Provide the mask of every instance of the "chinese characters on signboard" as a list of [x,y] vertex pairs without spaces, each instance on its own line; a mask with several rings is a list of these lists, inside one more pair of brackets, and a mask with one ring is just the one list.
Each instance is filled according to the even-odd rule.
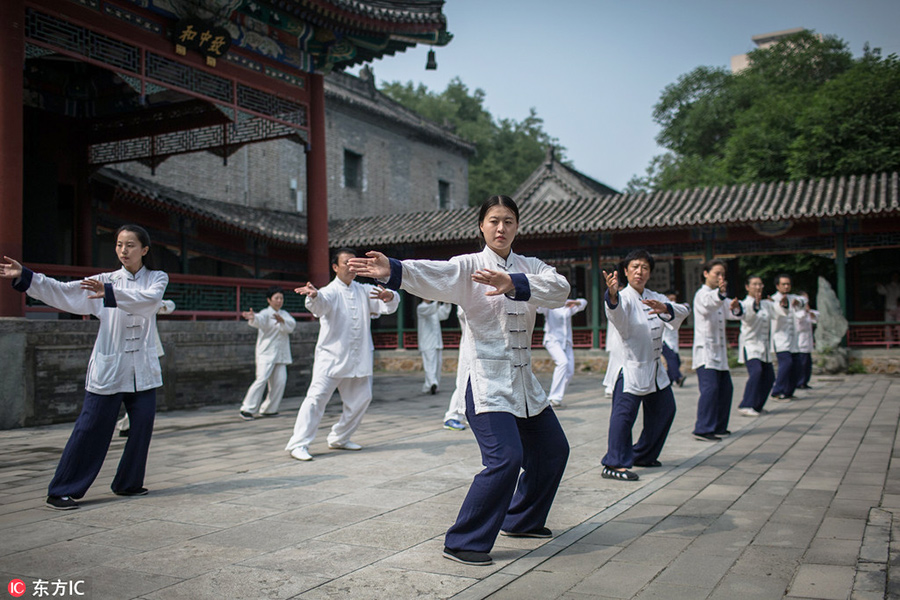
[[217,59],[222,57],[229,50],[231,43],[231,37],[225,28],[212,25],[199,19],[188,19],[177,22],[174,37],[176,47],[176,53],[180,55],[186,55],[188,49],[199,53],[205,57],[207,65],[215,67]]

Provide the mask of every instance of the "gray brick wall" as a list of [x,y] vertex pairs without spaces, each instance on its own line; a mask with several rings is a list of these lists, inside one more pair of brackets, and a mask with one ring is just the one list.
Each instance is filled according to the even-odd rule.
[[[451,197],[449,208],[466,207],[468,200],[468,159],[459,152],[437,143],[421,140],[407,130],[388,120],[333,101],[326,106],[326,128],[329,218],[334,219],[438,209],[438,180],[450,183]],[[305,211],[307,198],[306,179],[306,158],[303,145],[287,140],[275,140],[246,146],[238,150],[223,163],[222,158],[207,152],[200,152],[172,157],[158,166],[154,176],[149,167],[136,162],[114,165],[118,170],[202,197],[248,206],[285,211],[297,211],[299,193],[300,207]],[[363,156],[363,187],[357,190],[344,188],[344,149]]]
[[[98,321],[36,321],[20,319],[0,319],[0,362],[9,366],[0,386],[0,429],[74,421],[81,409],[87,365],[99,325]],[[162,321],[157,324],[166,354],[161,360],[163,371],[163,386],[157,393],[157,407],[161,411],[222,404],[233,405],[236,412],[255,375],[254,359],[256,331],[243,322],[229,321]],[[293,364],[289,366],[285,396],[304,396],[310,378],[318,327],[318,321],[300,321],[291,337]]]

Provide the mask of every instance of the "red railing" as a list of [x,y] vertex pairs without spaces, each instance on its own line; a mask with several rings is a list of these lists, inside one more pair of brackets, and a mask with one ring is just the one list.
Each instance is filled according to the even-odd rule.
[[[199,309],[192,309],[189,302],[180,302],[178,297],[173,298],[176,303],[176,312],[159,318],[181,320],[241,320],[242,296],[246,305],[249,294],[255,297],[260,306],[244,306],[258,311],[265,307],[265,302],[261,295],[267,288],[277,285],[289,291],[306,283],[298,282],[176,274],[169,274],[170,290],[177,284],[197,289],[202,294],[203,288],[216,289],[218,297],[224,297],[229,306],[211,310]],[[36,272],[40,272],[51,277],[67,280],[82,278],[114,270],[44,264],[27,264],[29,268]],[[313,319],[312,315],[304,310],[302,297],[290,293],[285,295],[285,308],[297,319]],[[26,296],[22,294],[23,310],[29,313],[50,312],[62,312],[55,308],[41,305],[26,306]],[[170,298],[171,294],[166,294],[165,298]]]

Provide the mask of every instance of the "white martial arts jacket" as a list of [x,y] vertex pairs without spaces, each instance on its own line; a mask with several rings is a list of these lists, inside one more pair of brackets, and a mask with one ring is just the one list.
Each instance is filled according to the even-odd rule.
[[305,306],[321,322],[315,351],[314,374],[320,373],[326,376],[336,378],[366,377],[373,375],[373,359],[374,347],[371,335],[371,319],[381,315],[395,312],[399,304],[399,296],[396,292],[388,303],[370,297],[370,293],[377,288],[369,284],[361,284],[353,280],[348,286],[336,277],[327,285],[319,290],[315,297],[306,296]]
[[[775,317],[771,322],[771,331],[772,347],[774,352],[788,352],[799,353],[798,338],[793,313],[805,307],[805,301],[803,297],[788,293],[788,308],[781,307],[781,301],[784,296],[779,291],[770,298],[774,304]],[[800,301],[800,306],[794,307],[794,301]]]
[[564,306],[557,308],[550,309],[545,307],[538,307],[537,312],[545,315],[545,321],[543,343],[545,347],[551,344],[558,344],[564,348],[573,345],[572,328],[572,317],[579,312],[583,311],[587,305],[587,299],[580,298],[574,301],[578,304],[571,306]]
[[769,363],[773,362],[771,352],[771,331],[770,322],[774,317],[773,301],[765,299],[761,300],[757,309],[755,298],[748,296],[741,303],[743,312],[741,319],[741,330],[739,338],[738,362],[744,365],[747,360],[757,359],[763,362]]
[[621,338],[616,328],[609,322],[606,331],[606,349],[608,353],[608,359],[607,370],[603,380],[603,384],[607,391],[611,393],[615,385],[618,374],[621,370],[624,364],[624,353]]
[[424,351],[442,349],[443,345],[440,322],[448,318],[453,305],[437,302],[431,302],[421,302],[417,307],[417,342],[419,351]]
[[[673,327],[666,323],[666,325],[663,329],[662,338],[662,342],[672,350],[677,353],[679,348],[679,327]],[[690,311],[690,307],[686,304],[683,305]]]
[[798,348],[798,353],[812,353],[814,349],[813,328],[813,324],[817,322],[818,311],[810,309],[801,309],[793,312],[795,328],[797,332]]
[[117,271],[90,277],[105,284],[105,297],[101,299],[89,299],[90,291],[80,288],[80,281],[61,282],[23,267],[23,275],[14,282],[14,287],[51,306],[74,314],[93,315],[99,319],[100,327],[89,362],[84,389],[95,394],[104,395],[151,390],[162,385],[161,369],[157,351],[156,315],[168,282],[167,273],[142,267],[134,276],[123,267]]
[[[667,322],[677,328],[691,311],[686,305],[672,303],[663,295],[646,288],[640,295],[635,288],[628,286],[618,291],[617,304],[611,305],[607,291],[605,303],[605,312],[609,322],[617,331],[621,339],[623,360],[620,369],[623,375],[623,392],[643,396],[665,388],[671,383],[666,371],[660,364],[663,331]],[[666,304],[670,312],[662,314],[650,314],[650,307],[643,304],[641,300],[657,300]],[[613,382],[618,378],[618,371],[614,376]]]
[[256,359],[257,363],[278,364],[290,364],[292,360],[289,337],[296,327],[296,323],[293,317],[285,310],[279,310],[278,313],[285,322],[280,324],[275,318],[276,311],[270,306],[268,307],[255,314],[253,319],[248,321],[249,326],[258,330],[256,345]]
[[729,307],[731,299],[721,297],[718,288],[712,288],[704,284],[695,294],[693,305],[694,313],[694,335],[692,357],[692,365],[694,369],[703,366],[710,370],[729,371],[727,353],[727,341],[725,327],[725,320],[739,320],[742,313],[733,314]]
[[[549,404],[546,394],[531,369],[531,340],[537,306],[553,308],[564,305],[570,289],[567,280],[552,267],[535,258],[521,256],[511,252],[505,260],[486,246],[481,252],[453,257],[448,261],[417,260],[391,261],[391,277],[386,286],[394,289],[401,288],[419,296],[459,305],[465,312],[465,332],[460,350],[460,361],[469,371],[476,413],[507,412],[522,418],[540,414]],[[514,299],[507,295],[485,296],[493,287],[473,282],[471,276],[479,269],[505,270],[511,274],[515,284]]]

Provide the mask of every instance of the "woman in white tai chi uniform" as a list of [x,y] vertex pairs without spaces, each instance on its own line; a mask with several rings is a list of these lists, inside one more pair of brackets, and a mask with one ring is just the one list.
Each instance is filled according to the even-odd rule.
[[531,339],[537,307],[553,308],[564,305],[570,289],[567,280],[552,267],[535,258],[520,256],[510,250],[520,224],[517,204],[507,196],[492,196],[482,204],[477,223],[487,246],[479,253],[457,256],[448,261],[396,260],[377,252],[367,252],[367,258],[351,259],[351,266],[358,274],[386,281],[386,288],[407,290],[413,294],[459,305],[466,313],[466,344],[459,352],[468,369],[466,392],[466,417],[480,447],[485,468],[474,479],[456,521],[445,536],[444,557],[469,565],[491,565],[490,551],[499,533],[519,537],[552,537],[545,523],[568,459],[569,445],[546,395],[531,369]]
[[422,357],[425,380],[422,391],[433,395],[437,393],[439,387],[442,368],[442,356],[443,344],[440,321],[446,320],[449,316],[452,308],[450,304],[435,302],[428,300],[423,300],[417,307],[417,336],[418,348]]
[[150,248],[150,238],[145,229],[135,225],[124,225],[116,232],[116,252],[122,267],[118,271],[100,274],[83,280],[63,283],[29,269],[9,257],[0,266],[0,277],[13,279],[14,288],[53,307],[75,314],[95,316],[101,323],[88,366],[83,406],[48,489],[47,506],[59,510],[78,509],[77,500],[83,497],[99,473],[107,453],[122,403],[130,417],[131,429],[111,487],[115,494],[123,496],[145,495],[148,491],[143,484],[156,407],[156,389],[163,384],[156,343],[156,316],[169,280],[165,272],[147,269],[144,259]]

